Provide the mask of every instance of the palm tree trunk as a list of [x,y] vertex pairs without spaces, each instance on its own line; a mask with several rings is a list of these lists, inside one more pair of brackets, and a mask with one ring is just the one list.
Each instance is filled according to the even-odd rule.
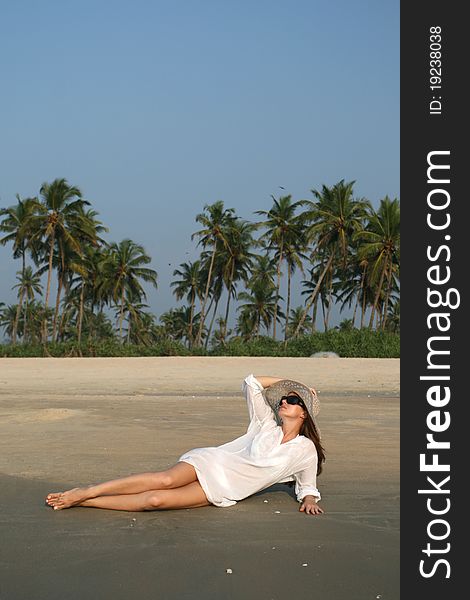
[[360,328],[362,329],[364,326],[365,317],[366,309],[366,293],[364,288],[362,291],[361,311],[361,321]]
[[[214,294],[211,298],[206,314],[209,315],[214,302],[215,296]],[[213,313],[212,321],[215,317],[215,315],[217,308],[217,304]]]
[[82,284],[80,298],[79,316],[78,321],[78,345],[80,346],[81,342],[82,326],[83,319],[84,299],[85,284],[83,280],[82,279]]
[[228,292],[228,297],[226,306],[225,319],[223,335],[224,344],[225,342],[225,338],[227,331],[227,325],[228,321],[229,311],[231,296],[231,288],[233,280],[235,263],[233,262],[232,261],[232,265],[230,277],[227,288]]
[[25,255],[26,249],[25,244],[26,243],[22,242],[22,278],[24,281],[25,267]]
[[56,338],[56,326],[59,309],[60,303],[60,298],[63,285],[63,274],[60,274],[58,280],[58,286],[56,300],[53,322],[52,341],[57,341]]
[[[13,326],[12,339],[12,343],[16,345],[18,327],[22,304],[25,290],[22,288],[18,305],[15,317],[14,325]],[[24,337],[24,331],[23,333],[23,339]]]
[[379,301],[377,305],[376,312],[376,329],[377,331],[381,329],[382,325],[383,311],[383,299],[379,298]]
[[95,304],[94,297],[95,291],[93,287],[93,282],[92,284],[92,289],[91,308],[91,312],[89,320],[88,337],[88,339],[93,339],[95,338],[94,317],[94,310]]
[[[26,246],[24,240],[21,244],[22,252],[22,281],[24,281],[26,264],[25,263],[25,258]],[[12,343],[16,343],[16,339],[19,320],[19,315],[18,313],[16,320],[15,333],[14,331],[15,341]],[[23,329],[23,343],[24,341],[24,331]]]
[[355,328],[355,323],[358,305],[359,299],[359,295],[357,294],[355,299],[355,303],[353,312],[352,323],[352,327]]
[[281,266],[283,258],[283,240],[280,247],[280,255],[277,268],[277,278],[276,297],[274,310],[273,327],[273,339],[276,340],[276,333],[277,313],[279,298],[280,285],[281,275]]
[[[218,297],[215,303],[213,314],[208,332],[208,334],[205,343],[205,347],[207,350],[210,338],[217,311],[218,305],[220,298],[221,297]],[[207,312],[209,313],[210,311],[210,306]],[[211,301],[212,302],[213,301],[213,297]]]
[[59,323],[58,330],[58,335],[57,337],[58,341],[64,341],[64,333],[66,322],[67,317],[66,315],[67,311],[63,309]]
[[387,261],[385,261],[384,266],[381,273],[380,280],[378,285],[376,294],[374,300],[373,306],[371,311],[371,315],[369,323],[369,329],[372,329],[374,319],[379,299],[382,289],[385,272],[386,267],[387,265]]
[[130,339],[131,321],[131,316],[129,312],[128,323],[127,341],[128,346],[130,343]]
[[120,340],[120,344],[123,344],[122,331],[123,320],[124,310],[124,285],[122,289],[121,300],[120,320],[119,322]]
[[212,276],[212,271],[217,249],[217,238],[215,241],[214,248],[211,259],[206,287],[204,298],[201,308],[200,324],[196,341],[196,345],[198,346],[201,344],[202,334],[205,318],[205,307],[209,293],[211,280]]
[[[25,273],[25,255],[26,249],[24,240],[21,244],[22,252],[22,282],[24,281]],[[13,343],[16,344],[17,333],[20,315],[20,311],[18,311],[15,319],[14,332],[14,338]],[[23,296],[24,291],[22,291],[20,301],[19,309],[21,310],[21,307]],[[24,334],[24,329],[23,332],[23,343],[25,339]]]
[[318,304],[318,294],[313,303],[312,316],[312,325],[311,330],[312,334],[316,332],[316,320]]
[[298,335],[299,332],[314,301],[317,296],[321,286],[324,278],[326,274],[333,262],[334,257],[334,253],[332,253],[329,258],[327,264],[319,278],[305,309],[294,333],[294,336]]
[[193,320],[194,316],[195,298],[195,294],[194,289],[191,293],[191,304],[190,313],[189,334],[189,348],[192,348],[193,342]]
[[387,278],[387,286],[384,305],[383,317],[382,326],[382,330],[386,330],[385,329],[387,319],[388,305],[391,292],[392,267],[392,262],[390,261]]
[[28,296],[26,299],[24,313],[24,322],[23,339],[24,343],[27,343],[27,325],[28,305]]
[[329,279],[328,304],[326,318],[326,329],[325,329],[327,332],[329,325],[329,320],[332,302],[332,296],[333,278],[333,274],[330,270]]
[[44,305],[44,314],[42,336],[42,340],[43,344],[47,344],[47,313],[50,291],[52,269],[53,255],[55,231],[53,230],[51,236],[49,258],[49,266],[47,282],[46,291],[46,295]]
[[361,293],[363,290],[365,278],[366,268],[365,266],[364,268],[361,275],[361,280],[359,289],[357,294],[356,297],[355,305],[353,315],[353,327],[355,327],[355,323],[357,311],[359,305],[359,301],[361,297]]
[[289,320],[289,316],[291,296],[291,267],[289,263],[288,266],[288,283],[287,296],[286,315],[285,322],[284,341],[287,342],[288,332]]
[[327,324],[325,307],[325,303],[324,298],[322,294],[320,294],[320,299],[322,311],[323,321],[324,330],[326,333],[327,329]]

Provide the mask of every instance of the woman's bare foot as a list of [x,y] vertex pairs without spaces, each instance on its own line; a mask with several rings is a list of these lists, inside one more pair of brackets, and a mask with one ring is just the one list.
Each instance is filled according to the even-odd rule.
[[53,492],[55,493],[50,493],[46,496],[45,500],[46,504],[49,504],[50,506],[51,501],[56,500],[61,494],[61,492]]
[[59,510],[72,507],[77,505],[89,498],[88,490],[85,488],[74,488],[65,492],[51,493],[46,496],[46,503],[55,510]]

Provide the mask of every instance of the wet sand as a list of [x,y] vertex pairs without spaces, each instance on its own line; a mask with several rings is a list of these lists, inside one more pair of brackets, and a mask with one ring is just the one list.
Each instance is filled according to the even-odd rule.
[[[283,598],[337,600],[397,599],[399,595],[399,360],[389,359],[170,357],[166,358],[0,359],[0,501],[1,505],[0,600],[43,600],[90,598],[94,600],[200,599],[275,600]],[[279,484],[229,508],[206,507],[191,510],[132,513],[81,508],[54,512],[43,503],[48,492],[170,466],[189,448],[221,444],[245,432],[248,412],[239,387],[244,376],[249,373],[296,378],[317,388],[322,408],[318,419],[328,458],[318,482],[325,514],[317,517],[300,514],[291,488]]]

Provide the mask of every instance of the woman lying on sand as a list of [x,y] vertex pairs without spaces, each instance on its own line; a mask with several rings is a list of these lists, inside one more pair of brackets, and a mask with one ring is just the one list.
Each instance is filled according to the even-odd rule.
[[294,482],[297,498],[300,503],[300,511],[314,515],[325,512],[316,504],[321,497],[316,487],[316,477],[320,474],[325,457],[320,441],[320,435],[314,419],[319,410],[319,404],[315,390],[294,381],[267,376],[248,375],[241,386],[247,401],[250,419],[247,433],[231,442],[215,447],[193,449],[181,456],[178,463],[167,471],[143,473],[87,487],[47,495],[45,502],[55,510],[78,506],[133,511],[192,508],[210,505],[227,507],[276,483]]

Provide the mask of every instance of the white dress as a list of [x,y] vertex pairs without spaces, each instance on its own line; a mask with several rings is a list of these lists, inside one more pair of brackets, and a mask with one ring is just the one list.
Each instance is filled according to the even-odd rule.
[[314,443],[307,437],[300,435],[282,445],[283,433],[282,428],[276,423],[272,409],[265,401],[262,392],[264,388],[251,373],[245,379],[242,386],[248,405],[250,421],[246,434],[230,442],[217,447],[197,448],[182,455],[179,460],[190,464],[195,468],[198,479],[210,503],[222,507],[230,506],[247,497],[276,483],[291,481],[295,481],[295,491],[299,502],[307,495],[314,495],[319,501],[321,497],[316,485],[316,478],[318,457]]

